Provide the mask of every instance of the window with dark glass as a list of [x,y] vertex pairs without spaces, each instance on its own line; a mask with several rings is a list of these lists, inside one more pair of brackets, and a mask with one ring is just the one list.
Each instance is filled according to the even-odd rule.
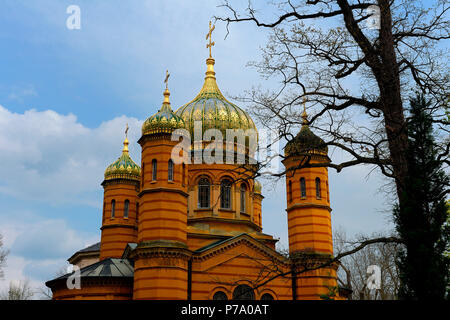
[[221,183],[220,191],[221,199],[221,208],[228,209],[232,208],[231,207],[231,186],[232,184],[230,180],[226,179],[224,179]]
[[306,198],[306,185],[305,178],[301,178],[300,181],[300,186],[301,198]]
[[252,288],[250,286],[246,285],[238,285],[233,292],[233,300],[254,300],[255,298],[254,292]]
[[128,218],[129,214],[129,206],[130,202],[129,200],[125,200],[124,205],[124,218]]
[[115,216],[115,200],[112,200],[111,203],[111,218],[114,218]]
[[292,202],[292,181],[289,181],[288,186],[288,192],[289,202]]
[[213,300],[228,300],[228,299],[227,295],[223,292],[221,291],[217,291],[213,296]]
[[136,202],[136,223],[138,221],[139,213],[139,204],[140,203]]
[[240,190],[240,211],[243,213],[247,212],[246,211],[246,186],[243,184],[242,183]]
[[321,195],[320,180],[321,179],[317,178],[315,179],[316,191],[316,197],[317,199],[321,199]]
[[173,181],[174,165],[173,161],[170,159],[168,162],[168,181]]
[[154,159],[152,161],[152,180],[155,181],[157,180],[157,161],[158,160]]
[[141,187],[142,189],[144,184],[145,170],[145,163],[142,163],[142,170],[141,183]]
[[267,293],[265,293],[261,296],[261,300],[274,300],[274,298],[271,294]]
[[198,184],[198,207],[201,208],[209,208],[210,206],[210,183],[208,179],[206,178],[201,178]]

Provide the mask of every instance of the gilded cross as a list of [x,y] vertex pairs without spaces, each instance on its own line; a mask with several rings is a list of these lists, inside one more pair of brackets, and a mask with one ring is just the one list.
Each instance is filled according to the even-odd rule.
[[128,123],[126,124],[126,128],[125,133],[127,139],[128,129],[129,131]]
[[215,42],[212,42],[212,33],[215,28],[215,26],[214,24],[211,29],[211,25],[211,20],[209,23],[209,31],[206,36],[206,39],[207,41],[209,37],[209,44],[206,45],[207,48],[209,48],[210,58],[212,58],[211,51],[212,46],[216,45],[215,44]]
[[169,75],[168,70],[166,70],[166,76],[164,82],[166,85],[166,89],[168,89],[168,80],[170,76],[170,73]]

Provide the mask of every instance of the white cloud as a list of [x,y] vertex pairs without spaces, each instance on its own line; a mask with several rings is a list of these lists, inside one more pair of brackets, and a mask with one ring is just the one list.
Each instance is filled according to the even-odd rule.
[[77,251],[99,241],[99,235],[77,231],[69,227],[64,220],[50,219],[28,212],[21,213],[13,211],[12,216],[7,222],[3,218],[0,227],[0,232],[3,236],[4,243],[4,247],[10,250],[4,271],[5,278],[0,281],[0,292],[7,289],[11,281],[15,282],[28,280],[31,287],[36,293],[35,299],[39,297],[39,289],[44,287],[44,282],[55,277],[57,272],[68,265],[67,258]]
[[131,153],[136,163],[140,163],[139,147],[136,143],[142,122],[134,118],[128,118],[124,116],[104,122],[97,128],[90,129],[77,122],[77,118],[73,114],[63,115],[50,110],[44,111],[29,110],[21,114],[12,112],[0,105],[0,154],[2,154],[2,166],[0,166],[0,193],[14,197],[18,199],[38,200],[48,204],[61,204],[68,203],[87,204],[97,207],[101,206],[92,192],[101,190],[100,184],[103,179],[103,173],[107,165],[115,161],[121,152],[125,125],[129,122],[130,130],[129,136]]

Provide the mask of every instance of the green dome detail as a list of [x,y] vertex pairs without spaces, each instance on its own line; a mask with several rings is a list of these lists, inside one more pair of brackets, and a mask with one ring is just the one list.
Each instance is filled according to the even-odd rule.
[[324,141],[319,137],[314,134],[310,129],[308,124],[306,110],[302,114],[303,119],[303,123],[300,132],[290,141],[286,145],[284,149],[285,151],[285,156],[292,155],[296,155],[315,154],[320,155],[327,156],[328,152],[328,148]]
[[226,99],[220,91],[216,82],[215,73],[213,67],[214,63],[214,59],[210,58],[207,61],[207,70],[204,84],[201,90],[193,100],[177,109],[175,113],[184,120],[187,129],[190,133],[193,140],[194,122],[201,121],[203,133],[209,129],[217,129],[221,131],[225,140],[226,129],[244,129],[242,130],[252,129],[256,131],[256,127],[250,116],[243,110]]
[[185,124],[182,118],[177,115],[172,111],[169,100],[170,93],[167,87],[163,95],[165,96],[163,104],[161,108],[158,112],[147,119],[144,123],[142,127],[142,135],[154,134],[159,133],[171,133],[175,130],[181,128],[185,128]]
[[104,175],[105,180],[122,179],[140,181],[141,169],[131,158],[128,151],[128,139],[125,139],[124,143],[124,147],[121,156],[113,163],[106,168]]

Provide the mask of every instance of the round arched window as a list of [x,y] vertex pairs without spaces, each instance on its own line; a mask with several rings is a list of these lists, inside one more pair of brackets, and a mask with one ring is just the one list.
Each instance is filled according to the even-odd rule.
[[218,291],[214,294],[213,299],[214,300],[228,300],[228,298],[226,294],[222,291]]
[[250,286],[246,285],[240,285],[236,287],[233,293],[233,300],[254,300],[255,298],[254,292],[252,288]]
[[274,298],[271,294],[267,293],[265,293],[261,296],[261,300],[274,300]]

